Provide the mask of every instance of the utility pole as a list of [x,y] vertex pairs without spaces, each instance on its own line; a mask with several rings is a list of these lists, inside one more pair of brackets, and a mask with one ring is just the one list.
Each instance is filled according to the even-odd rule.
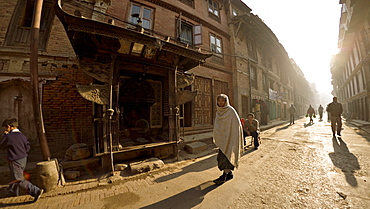
[[32,101],[34,117],[37,134],[42,153],[43,153],[43,160],[50,160],[50,152],[45,133],[44,125],[42,115],[42,110],[40,102],[39,91],[38,65],[38,55],[39,35],[41,16],[43,0],[36,0],[35,3],[33,15],[33,19],[31,31],[30,58],[30,79],[32,94]]

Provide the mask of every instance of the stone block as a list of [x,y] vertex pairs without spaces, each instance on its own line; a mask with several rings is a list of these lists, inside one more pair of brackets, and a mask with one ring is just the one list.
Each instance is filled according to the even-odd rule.
[[65,174],[64,175],[65,179],[70,180],[76,179],[76,178],[80,176],[80,171],[67,171],[63,173]]
[[134,174],[136,174],[150,171],[154,169],[163,167],[164,166],[164,162],[161,160],[157,158],[151,158],[143,161],[130,163],[129,165],[131,169],[131,173]]
[[192,142],[194,143],[190,143],[185,146],[185,150],[192,154],[198,154],[206,150],[207,148],[207,144],[202,142]]
[[127,164],[115,164],[115,171],[121,171],[125,170],[128,166]]
[[78,160],[90,157],[92,153],[90,146],[86,144],[82,143],[78,143],[71,146],[70,147],[70,148],[66,150],[65,158],[69,160]]

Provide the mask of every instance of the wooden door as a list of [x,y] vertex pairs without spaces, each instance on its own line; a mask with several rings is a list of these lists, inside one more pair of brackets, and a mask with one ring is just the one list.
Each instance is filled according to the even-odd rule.
[[197,92],[197,95],[194,100],[193,125],[196,126],[203,126],[212,125],[212,80],[207,78],[197,77],[196,77],[194,85],[194,90],[198,91]]
[[17,118],[19,127],[22,133],[28,137],[31,143],[33,142],[37,143],[37,134],[35,128],[33,113],[32,104],[32,96],[30,88],[30,83],[19,79],[0,83],[0,96],[1,100],[0,105],[0,124],[6,119],[12,117]]
[[220,94],[225,94],[229,96],[228,93],[228,83],[226,82],[215,80],[214,83],[214,92],[213,101],[212,99],[214,109],[213,114],[214,119],[216,115],[216,97]]

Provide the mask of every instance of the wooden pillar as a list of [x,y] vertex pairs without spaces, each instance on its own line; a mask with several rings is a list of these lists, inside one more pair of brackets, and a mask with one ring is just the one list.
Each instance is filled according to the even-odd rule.
[[44,126],[42,114],[42,110],[40,102],[39,88],[38,65],[38,56],[39,34],[43,1],[44,0],[37,0],[35,3],[33,18],[33,22],[31,30],[30,58],[30,76],[32,95],[32,101],[34,117],[37,134],[38,138],[39,138],[39,142],[43,156],[43,160],[50,160],[51,156],[46,136]]
[[174,141],[178,139],[176,138],[177,134],[177,129],[176,124],[177,126],[176,115],[176,71],[177,67],[175,67],[175,70],[169,70],[168,73],[168,83],[169,87],[168,89],[169,99],[168,97],[169,103],[169,139],[170,141]]

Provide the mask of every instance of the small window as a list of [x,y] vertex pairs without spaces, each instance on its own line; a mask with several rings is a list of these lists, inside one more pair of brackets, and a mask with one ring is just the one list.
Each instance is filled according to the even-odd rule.
[[211,34],[210,37],[210,44],[211,52],[214,52],[216,55],[221,56],[222,52],[221,38],[220,40],[220,38],[215,36],[216,35]]
[[251,66],[251,72],[250,70],[251,76],[250,74],[251,79],[251,83],[252,87],[257,88],[257,72],[255,67],[253,66]]
[[[141,22],[142,27],[146,29],[152,29],[153,15],[153,9],[141,5],[133,4],[132,5],[131,11],[130,15],[129,22],[133,24],[140,24]],[[135,13],[138,16],[134,16]]]
[[[32,25],[33,11],[35,3],[35,0],[19,0],[13,14],[12,19],[9,25],[8,32],[6,36],[5,43],[6,46],[29,47],[31,38],[31,29]],[[45,51],[46,47],[47,41],[49,37],[50,31],[53,21],[54,15],[53,10],[54,2],[50,0],[44,0],[43,5],[42,12],[40,22],[40,26],[39,37],[40,35],[39,48]]]
[[234,16],[238,16],[238,11],[234,8],[232,8],[232,15]]
[[182,2],[187,5],[194,8],[194,0],[180,0],[178,1]]
[[196,25],[194,26],[181,21],[181,23],[179,26],[179,36],[180,42],[185,43],[191,45],[197,45],[202,44],[202,40],[201,31],[202,30],[201,25]]
[[193,27],[190,25],[182,22],[181,24],[180,41],[180,42],[185,43],[191,45],[193,44]]
[[213,0],[208,0],[208,11],[218,17],[219,17],[219,6],[218,2],[217,2]]

